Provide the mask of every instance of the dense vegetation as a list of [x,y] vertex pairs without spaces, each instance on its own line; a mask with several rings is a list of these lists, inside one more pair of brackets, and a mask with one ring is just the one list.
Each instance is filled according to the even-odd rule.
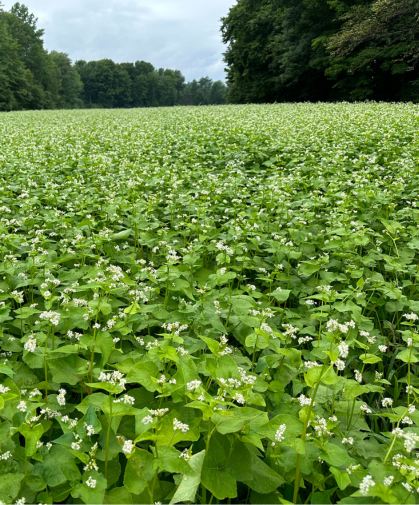
[[0,3],[0,111],[6,111],[28,109],[47,109],[137,107],[184,105],[201,105],[225,103],[226,87],[222,81],[214,82],[207,77],[187,83],[179,70],[155,69],[152,64],[142,61],[118,64],[109,59],[89,62],[78,61],[73,65],[67,54],[54,51],[48,52],[44,47],[42,38],[44,31],[37,27],[37,20],[24,5],[17,3],[8,12],[3,10]]
[[2,503],[272,503],[417,503],[419,482],[418,335],[419,307],[418,106],[374,104],[240,106],[102,111],[21,112],[3,115],[0,125],[0,232],[2,237],[0,271],[0,499]]
[[362,100],[369,99],[387,101],[419,101],[419,2],[415,0],[238,0],[223,21],[222,31],[224,42],[228,44],[225,59],[228,66],[229,101],[233,103],[262,102]]

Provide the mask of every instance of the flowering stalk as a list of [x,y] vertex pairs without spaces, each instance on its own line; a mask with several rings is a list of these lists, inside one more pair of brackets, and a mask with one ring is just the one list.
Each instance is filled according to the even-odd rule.
[[[321,380],[324,374],[324,370],[328,361],[328,357],[323,365],[321,373],[318,381],[314,389],[314,391],[311,397],[311,401],[309,405],[307,415],[305,420],[301,437],[301,440],[304,441],[306,434],[312,410],[314,405],[314,401],[321,382]],[[299,485],[300,474],[301,458],[301,454],[297,454],[296,471],[296,475],[295,479],[294,488],[293,503],[296,504],[297,502],[298,495],[300,484]]]

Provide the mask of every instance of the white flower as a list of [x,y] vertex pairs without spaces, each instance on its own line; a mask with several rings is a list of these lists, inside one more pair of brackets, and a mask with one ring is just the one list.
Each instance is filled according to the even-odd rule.
[[91,425],[87,425],[87,423],[84,423],[84,427],[86,428],[87,432],[87,436],[90,436],[95,434],[95,431],[93,426]]
[[235,392],[234,396],[231,398],[235,401],[240,404],[245,404],[245,399],[243,395],[237,392]]
[[402,484],[407,491],[410,492],[414,489],[413,488],[409,483],[402,482]]
[[418,315],[414,313],[410,313],[408,314],[404,314],[403,317],[404,317],[408,320],[415,321],[419,319]]
[[25,505],[26,499],[23,497],[19,499],[15,502],[15,505]]
[[[299,401],[301,406],[303,407],[312,403],[312,399],[305,396],[306,395],[301,394],[298,398]],[[315,402],[313,402],[313,407],[315,404]]]
[[368,406],[364,404],[365,405],[361,405],[360,410],[366,414],[371,414],[372,412],[372,411]]
[[342,371],[344,370],[346,365],[345,361],[342,360],[338,358],[337,360],[336,358],[335,364],[336,368],[340,371]]
[[24,348],[25,350],[34,353],[37,345],[36,339],[32,338],[34,337],[29,337],[29,338],[26,343],[25,341]]
[[411,425],[413,424],[413,420],[410,418],[406,416],[401,420],[402,423]]
[[2,454],[0,454],[0,460],[7,460],[11,458],[11,454],[10,451],[8,451]]
[[66,390],[64,389],[60,389],[59,391],[59,395],[57,395],[57,401],[60,406],[65,406],[66,402],[65,398]]
[[182,458],[186,460],[184,461],[188,461],[190,459],[191,453],[192,452],[191,449],[185,448],[179,456],[179,458]]
[[393,402],[393,399],[389,398],[384,398],[382,401],[382,405],[383,407],[392,406]]
[[142,423],[146,424],[146,425],[153,422],[153,418],[149,415],[147,416],[146,416],[142,419]]
[[199,380],[194,380],[194,381],[187,383],[187,390],[189,391],[193,391],[197,389],[201,386],[201,381]]
[[170,410],[167,408],[163,408],[165,409],[149,410],[150,414],[151,414],[158,417],[162,417]]
[[123,400],[124,404],[134,405],[135,402],[135,398],[133,397],[128,395],[124,395]]
[[394,480],[394,476],[390,476],[386,478],[385,478],[383,482],[384,486],[389,487],[392,483]]
[[101,382],[107,382],[113,385],[118,385],[125,389],[126,380],[121,372],[120,372],[116,370],[111,373],[107,373],[103,372],[99,375],[98,380]]
[[355,378],[356,381],[360,383],[362,382],[363,378],[362,379],[362,375],[358,370],[354,370]]
[[304,366],[305,366],[309,369],[313,368],[314,367],[319,366],[319,362],[318,364],[317,361],[306,361],[305,363],[304,361]]
[[183,433],[187,433],[188,429],[189,431],[189,426],[188,424],[184,424],[179,421],[175,418],[174,417],[173,424],[173,428],[175,431],[178,430],[182,431]]
[[124,454],[131,454],[134,447],[134,444],[132,440],[126,440],[124,443],[122,450],[123,450]]
[[78,442],[74,442],[71,444],[71,448],[76,451],[79,451],[80,449],[80,444]]
[[24,401],[20,401],[19,406],[18,404],[17,409],[21,411],[22,412],[26,412],[27,406],[26,402]]
[[340,357],[345,358],[347,358],[349,353],[349,347],[345,342],[341,342],[338,346],[338,349]]
[[10,388],[2,385],[0,385],[0,393],[6,393],[10,391]]
[[91,488],[94,489],[96,486],[96,480],[93,479],[91,475],[86,482],[86,485]]
[[385,345],[379,345],[378,348],[380,351],[380,352],[384,352],[383,353],[387,351],[387,346]]
[[29,393],[29,397],[30,399],[34,397],[42,394],[36,387],[34,390]]
[[404,434],[403,432],[404,442],[404,446],[407,451],[410,452],[415,448],[417,442],[419,442],[419,436],[418,436],[413,433],[409,432],[405,432]]
[[59,324],[60,318],[60,314],[56,312],[50,311],[46,311],[42,313],[41,313],[39,317],[41,320],[45,320],[49,321],[55,326],[57,326]]
[[84,467],[84,471],[87,471],[94,470],[98,471],[99,468],[98,467],[95,459],[91,459],[87,465],[85,466]]
[[346,438],[346,437],[342,439],[342,444],[348,444],[353,445],[354,441],[353,437],[350,437]]
[[283,436],[284,433],[286,429],[286,425],[284,424],[281,424],[276,432],[275,436],[275,440],[279,442],[283,441],[285,439]]
[[360,484],[359,489],[360,489],[360,493],[364,496],[368,495],[370,486],[371,487],[376,485],[371,476],[371,475],[367,475],[362,481]]

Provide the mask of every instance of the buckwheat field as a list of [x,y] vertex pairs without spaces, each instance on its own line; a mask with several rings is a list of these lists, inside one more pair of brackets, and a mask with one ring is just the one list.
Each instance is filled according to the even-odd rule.
[[0,504],[167,504],[266,503],[410,504],[419,503],[419,379],[417,375],[419,348],[419,107],[411,104],[344,103],[93,111],[20,112],[0,115]]

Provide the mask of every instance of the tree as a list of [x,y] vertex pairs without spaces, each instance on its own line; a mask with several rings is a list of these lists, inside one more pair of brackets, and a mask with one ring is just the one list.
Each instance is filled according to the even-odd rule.
[[57,79],[57,72],[53,63],[48,57],[48,52],[44,49],[42,37],[45,30],[37,29],[37,18],[29,12],[28,8],[24,5],[19,3],[15,3],[9,12],[3,12],[2,16],[4,20],[8,25],[9,32],[18,45],[18,54],[26,69],[30,70],[33,79],[30,108],[51,108],[55,107],[58,96],[59,79]]
[[77,108],[81,107],[83,103],[80,97],[83,87],[80,76],[67,54],[55,51],[52,51],[49,56],[58,71],[59,85],[60,83],[58,100],[55,107],[66,109],[71,108]]
[[76,61],[73,66],[68,54],[55,51],[48,53],[43,44],[43,30],[37,27],[37,19],[24,4],[17,3],[6,13],[0,4],[0,110],[61,108],[98,107],[110,108],[170,106],[188,103],[193,104],[224,103],[226,87],[222,82],[213,83],[207,76],[190,84],[185,84],[185,78],[179,70],[156,68],[150,63],[143,61],[132,63],[116,63],[109,59],[87,62],[83,60]]
[[217,81],[213,82],[211,89],[209,103],[212,104],[226,104],[227,86],[220,80]]
[[372,97],[384,100],[405,99],[419,100],[419,75],[418,71],[419,55],[419,3],[415,0],[379,0],[363,5],[355,5],[342,15],[343,24],[342,29],[329,40],[328,47],[332,52],[333,61],[328,74],[340,79],[338,87],[343,88],[358,79],[358,84],[351,94],[357,98]]
[[19,48],[17,43],[11,36],[8,30],[8,25],[0,14],[0,111],[7,111],[26,108],[31,100],[31,85],[30,81],[31,77],[29,71],[27,71],[19,57]]

